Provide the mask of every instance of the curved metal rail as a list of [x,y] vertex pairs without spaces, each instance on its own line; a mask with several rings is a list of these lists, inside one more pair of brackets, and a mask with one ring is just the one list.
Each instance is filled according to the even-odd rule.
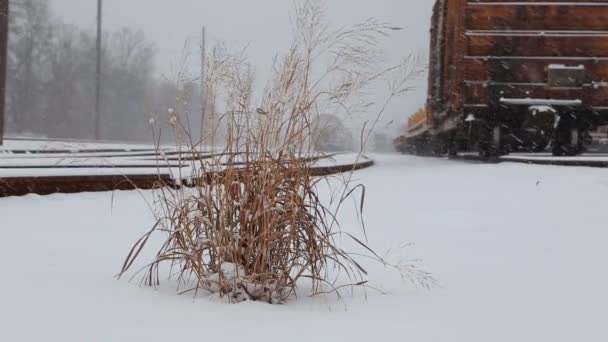
[[[34,158],[41,161],[41,165],[11,165],[11,163],[0,163],[0,171],[6,170],[10,176],[3,176],[0,172],[0,197],[21,196],[29,194],[46,195],[60,193],[102,192],[106,191],[139,189],[144,190],[165,187],[193,186],[193,182],[181,176],[179,170],[193,166],[184,161],[178,165],[173,161],[165,166],[162,162],[156,167],[148,163],[150,159],[121,158],[121,165],[96,164],[84,158],[84,164],[78,165],[55,165],[43,162],[45,158]],[[368,158],[350,163],[337,163],[333,165],[324,165],[312,166],[309,170],[313,176],[325,176],[354,171],[373,166],[374,162]],[[306,158],[307,162],[333,158],[334,154],[320,157]],[[19,162],[19,158],[9,160]]]

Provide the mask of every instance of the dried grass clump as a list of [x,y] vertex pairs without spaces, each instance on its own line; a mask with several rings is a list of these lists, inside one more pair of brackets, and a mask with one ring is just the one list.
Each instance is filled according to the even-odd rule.
[[264,161],[251,162],[241,169],[230,169],[214,175],[208,184],[200,188],[192,195],[167,204],[168,216],[158,222],[157,226],[136,243],[124,266],[124,270],[129,268],[152,233],[159,230],[170,234],[147,271],[145,281],[148,286],[158,284],[159,266],[165,261],[175,265],[180,283],[190,287],[195,282],[190,290],[204,290],[228,297],[230,301],[256,300],[277,303],[283,302],[294,294],[298,281],[303,277],[312,280],[314,292],[320,292],[329,277],[327,273],[329,265],[337,265],[352,278],[360,278],[365,272],[350,255],[335,245],[336,232],[332,229],[327,210],[316,195],[316,184],[321,180],[312,178],[304,162],[287,162],[268,159]]
[[[144,270],[143,282],[151,286],[158,285],[165,265],[170,265],[170,276],[177,279],[182,292],[198,292],[204,290],[233,302],[251,300],[281,303],[296,295],[296,289],[303,279],[310,281],[313,295],[346,287],[366,285],[366,271],[354,258],[361,255],[386,264],[364,241],[342,231],[337,218],[342,204],[359,192],[359,210],[363,210],[364,186],[351,184],[350,176],[345,177],[328,204],[318,196],[318,187],[326,178],[312,177],[310,156],[314,156],[315,118],[324,113],[350,114],[371,108],[360,99],[373,81],[386,80],[390,87],[390,98],[406,91],[405,78],[411,77],[411,68],[399,66],[378,71],[376,65],[380,54],[379,39],[388,34],[391,26],[371,20],[350,28],[332,31],[324,20],[322,7],[315,1],[304,1],[297,7],[293,43],[287,54],[275,63],[274,76],[258,104],[254,107],[254,74],[243,53],[229,54],[225,48],[215,48],[209,56],[204,108],[214,108],[213,112],[203,114],[206,118],[215,117],[227,123],[223,144],[217,144],[219,125],[215,122],[200,142],[191,141],[188,147],[182,148],[179,158],[196,160],[192,175],[193,189],[161,189],[157,198],[157,224],[133,246],[123,265],[121,276],[133,266],[154,233],[164,233],[165,237],[151,263]],[[407,273],[405,277],[426,286],[428,274],[409,267],[396,267]],[[341,249],[336,241],[343,236],[349,236],[361,250],[355,253]],[[201,145],[219,152],[212,156],[201,153]],[[399,82],[387,74],[406,70]],[[378,118],[387,107],[385,103],[379,110]],[[214,110],[221,107],[223,115]]]

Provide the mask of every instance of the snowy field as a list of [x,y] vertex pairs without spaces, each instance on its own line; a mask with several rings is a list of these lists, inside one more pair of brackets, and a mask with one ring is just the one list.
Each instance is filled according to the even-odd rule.
[[[411,243],[415,244],[405,251],[389,253],[389,260],[416,259],[438,279],[440,286],[428,292],[403,283],[398,275],[377,265],[367,264],[372,284],[388,293],[369,292],[339,301],[333,296],[300,299],[279,307],[256,303],[229,305],[213,302],[204,297],[176,296],[174,284],[166,283],[159,289],[140,288],[137,281],[119,280],[115,278],[132,243],[152,225],[152,217],[139,192],[38,196],[0,199],[0,271],[0,330],[4,341],[216,341],[510,341],[608,341],[608,275],[606,269],[608,237],[606,206],[608,199],[608,171],[604,169],[574,168],[503,163],[492,165],[393,155],[374,156],[377,166],[356,173],[356,179],[367,185],[366,222],[371,243],[379,252]],[[356,233],[354,209],[349,207],[341,215]]]

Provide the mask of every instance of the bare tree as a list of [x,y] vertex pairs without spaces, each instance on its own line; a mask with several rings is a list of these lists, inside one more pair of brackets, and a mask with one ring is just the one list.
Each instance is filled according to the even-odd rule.
[[104,63],[106,65],[104,78],[106,86],[102,95],[106,100],[101,108],[105,120],[102,123],[107,139],[132,139],[131,135],[140,135],[146,131],[146,123],[145,100],[149,83],[153,81],[154,59],[156,50],[153,44],[147,41],[143,32],[128,28],[124,28],[110,36]]
[[91,39],[80,32],[75,27],[61,23],[55,23],[53,31],[53,46],[48,55],[48,75],[44,78],[46,102],[45,112],[52,121],[47,127],[47,135],[60,137],[67,132],[72,132],[72,138],[83,138],[90,137],[90,129],[82,129],[90,125],[91,119],[86,113],[90,112],[90,107],[93,102],[92,87],[92,67],[89,57],[91,53],[90,47]]
[[338,116],[329,114],[322,114],[313,120],[312,132],[315,149],[321,151],[329,151],[334,152],[339,151],[348,150],[353,148],[353,138],[352,133],[346,126]]
[[8,92],[7,101],[16,127],[19,132],[23,132],[29,129],[35,129],[37,125],[44,126],[45,117],[35,117],[35,113],[42,113],[40,95],[42,83],[41,77],[49,49],[49,44],[52,33],[51,24],[51,15],[48,2],[32,0],[26,0],[18,3],[11,7],[12,28],[11,33],[11,44],[9,52]]
[[[25,133],[62,138],[94,138],[91,112],[95,105],[95,78],[96,42],[93,34],[66,24],[53,16],[47,1],[37,0],[25,0],[16,3],[11,9],[11,14],[7,86],[7,108],[8,128],[17,133]],[[148,91],[160,82],[154,76],[154,61],[156,50],[141,31],[125,28],[113,33],[103,33],[104,78],[108,86],[104,90],[103,96],[108,100],[102,110],[106,114],[102,123],[108,139],[147,141],[150,136],[146,122],[146,102]]]

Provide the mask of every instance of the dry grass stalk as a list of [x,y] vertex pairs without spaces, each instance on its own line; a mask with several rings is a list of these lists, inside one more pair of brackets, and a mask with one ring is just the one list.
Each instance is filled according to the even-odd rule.
[[[123,266],[121,276],[133,266],[153,234],[162,232],[167,235],[152,262],[144,269],[143,283],[151,286],[159,284],[162,264],[171,264],[171,275],[177,278],[183,292],[205,290],[234,302],[249,300],[283,303],[295,295],[299,282],[306,279],[311,282],[313,295],[343,288],[338,281],[341,275],[346,277],[348,286],[366,285],[366,272],[352,254],[340,248],[335,241],[343,234],[336,219],[339,208],[362,185],[352,186],[349,177],[336,203],[326,204],[318,195],[318,184],[326,179],[311,176],[309,156],[314,155],[314,118],[323,113],[352,113],[367,105],[358,100],[369,85],[397,68],[378,71],[374,66],[380,54],[379,40],[390,32],[390,26],[371,20],[351,28],[331,31],[324,18],[322,8],[316,1],[304,1],[297,7],[293,42],[287,54],[275,63],[274,77],[264,94],[259,106],[252,106],[254,75],[242,52],[230,55],[225,48],[214,49],[208,60],[206,108],[219,108],[222,100],[227,130],[220,157],[199,159],[193,171],[196,190],[161,189],[158,198],[158,220],[155,226],[134,245]],[[362,248],[365,254],[380,262],[385,262],[361,240],[349,235]],[[184,157],[199,154],[201,143],[191,140],[190,146],[181,151]],[[215,140],[217,133],[214,128],[203,137],[202,145],[218,148]],[[407,275],[419,280],[425,275],[408,271]]]

